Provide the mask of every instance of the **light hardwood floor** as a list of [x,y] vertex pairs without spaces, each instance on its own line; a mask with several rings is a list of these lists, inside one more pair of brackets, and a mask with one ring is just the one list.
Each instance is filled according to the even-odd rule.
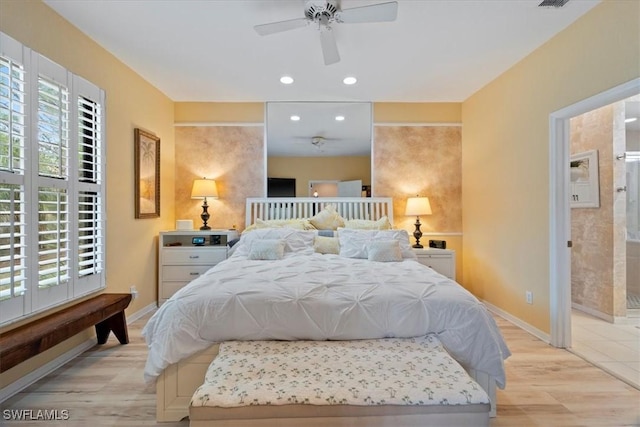
[[[507,376],[507,389],[498,391],[498,417],[491,420],[491,426],[527,427],[532,426],[557,427],[603,427],[640,426],[640,391],[628,385],[569,352],[551,347],[514,325],[500,318],[496,319],[513,354],[506,362]],[[0,405],[0,425],[10,427],[52,426],[79,427],[123,426],[128,427],[145,426],[188,427],[188,420],[177,423],[155,423],[155,389],[143,383],[142,376],[146,355],[146,347],[140,333],[148,316],[129,325],[130,344],[121,346],[113,336],[104,346],[96,346],[55,372]],[[14,422],[3,419],[8,409],[56,409],[69,411],[69,420],[54,422]]]

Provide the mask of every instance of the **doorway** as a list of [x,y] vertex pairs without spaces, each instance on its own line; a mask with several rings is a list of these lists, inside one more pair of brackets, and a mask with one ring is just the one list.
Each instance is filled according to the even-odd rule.
[[630,97],[640,93],[640,78],[615,87],[604,92],[552,113],[550,117],[550,206],[550,305],[551,327],[551,344],[557,347],[566,348],[571,346],[571,247],[570,192],[570,150],[569,146],[570,136],[570,119],[587,112]]
[[[571,248],[572,243],[571,226],[570,189],[570,119],[588,112],[625,99],[640,93],[640,78],[629,82],[550,114],[550,304],[551,326],[551,344],[557,347],[570,348],[572,344]],[[611,186],[607,191],[615,191]],[[588,326],[593,329],[601,326]]]

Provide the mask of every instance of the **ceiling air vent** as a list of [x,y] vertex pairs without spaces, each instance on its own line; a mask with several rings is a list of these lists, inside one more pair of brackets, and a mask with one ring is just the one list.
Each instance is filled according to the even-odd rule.
[[542,7],[552,7],[559,8],[564,6],[569,0],[544,0],[537,6]]

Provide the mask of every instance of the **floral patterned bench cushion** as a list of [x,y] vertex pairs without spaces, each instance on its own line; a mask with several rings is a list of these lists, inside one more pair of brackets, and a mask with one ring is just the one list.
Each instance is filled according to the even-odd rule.
[[227,408],[254,405],[276,405],[299,404],[324,405],[460,405],[489,403],[488,395],[444,349],[435,335],[428,335],[420,338],[346,341],[235,341],[221,343],[218,355],[208,368],[204,384],[197,389],[191,400],[191,407],[220,407]]

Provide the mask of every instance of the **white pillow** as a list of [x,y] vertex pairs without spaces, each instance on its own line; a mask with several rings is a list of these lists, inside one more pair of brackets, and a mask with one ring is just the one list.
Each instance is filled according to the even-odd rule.
[[416,259],[416,255],[411,248],[408,234],[406,230],[364,230],[340,228],[338,232],[340,247],[340,256],[351,258],[368,258],[367,252],[367,248],[370,242],[378,240],[398,240],[401,252],[403,258]]
[[285,244],[284,252],[294,252],[306,254],[312,254],[314,251],[313,247],[315,231],[305,231],[288,228],[266,228],[262,229],[257,229],[249,233],[243,234],[233,255],[248,256],[253,241],[267,239],[276,239],[283,240]]
[[369,243],[367,250],[368,260],[382,262],[398,262],[403,260],[399,242],[398,240],[374,240]]
[[377,220],[365,220],[359,219],[349,220],[345,220],[345,228],[355,229],[376,230],[388,230],[392,228],[387,216],[383,216]]
[[283,258],[285,247],[285,241],[280,239],[257,239],[252,242],[247,258],[251,260],[278,260]]

